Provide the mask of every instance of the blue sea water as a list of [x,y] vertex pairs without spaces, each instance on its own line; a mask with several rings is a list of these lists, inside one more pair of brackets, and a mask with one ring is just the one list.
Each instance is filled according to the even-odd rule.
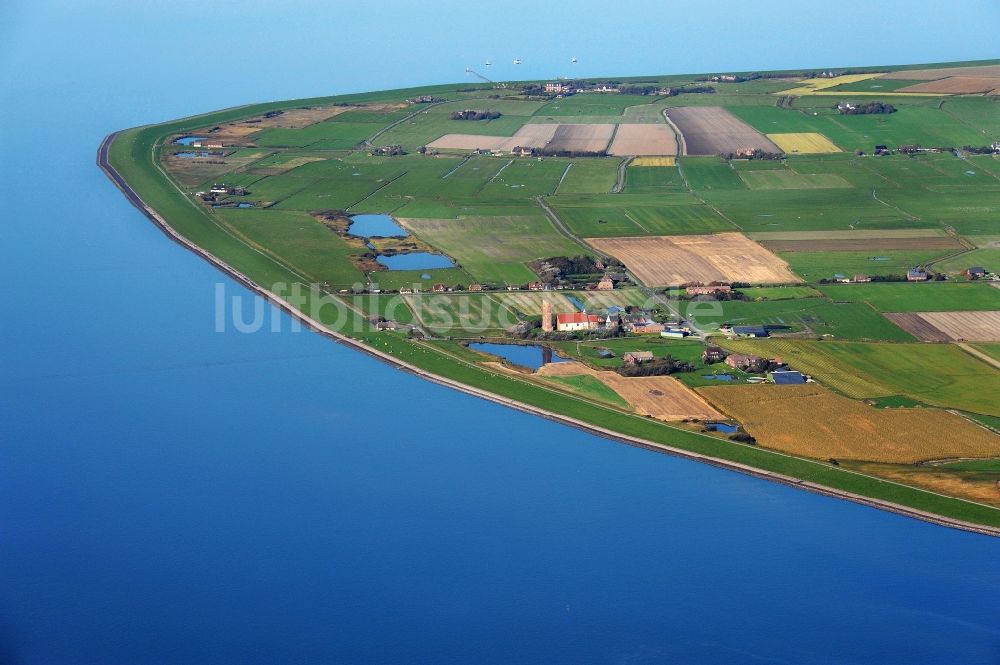
[[[0,6],[0,168],[5,190],[0,206],[0,312],[0,663],[16,665],[191,663],[996,663],[1000,658],[1000,541],[931,525],[690,462],[624,446],[427,383],[306,332],[294,332],[287,317],[267,309],[261,333],[215,332],[216,284],[252,314],[254,302],[240,287],[171,242],[130,206],[93,165],[96,146],[109,130],[260,100],[457,79],[466,63],[465,54],[442,59],[439,40],[428,39],[427,70],[418,51],[425,4],[361,7],[311,2],[307,11],[272,12],[253,0],[213,7],[227,17],[227,29],[204,34],[161,30],[183,13],[204,11],[199,3],[25,3]],[[523,29],[525,7],[489,15],[496,47]],[[651,35],[646,61],[615,62],[625,73],[662,70],[671,60]],[[470,32],[485,19],[482,6],[449,12],[450,27]],[[372,20],[390,37],[370,49]],[[885,57],[852,52],[852,61],[885,61]]]

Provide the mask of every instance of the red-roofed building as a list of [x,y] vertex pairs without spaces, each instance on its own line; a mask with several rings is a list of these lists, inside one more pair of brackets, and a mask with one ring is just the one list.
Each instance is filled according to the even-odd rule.
[[602,321],[601,316],[584,312],[557,314],[557,330],[570,332],[574,331],[589,330],[597,329]]

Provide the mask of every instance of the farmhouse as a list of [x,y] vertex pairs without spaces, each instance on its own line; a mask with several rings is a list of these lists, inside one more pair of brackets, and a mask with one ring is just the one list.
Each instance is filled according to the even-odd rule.
[[473,292],[479,292],[483,291],[483,287],[481,284],[477,283],[469,284],[468,291]]
[[726,351],[720,347],[716,346],[710,346],[703,352],[702,357],[704,364],[713,364],[724,361],[727,355]]
[[516,156],[525,156],[529,157],[535,155],[536,151],[535,148],[528,147],[524,146],[516,146],[511,149],[511,155]]
[[557,315],[557,330],[561,332],[569,332],[595,330],[599,327],[602,320],[600,316],[583,312],[577,312],[575,313],[565,313]]
[[710,285],[708,286],[694,285],[686,287],[685,291],[687,295],[711,295],[717,292],[727,293],[732,291],[732,287],[727,284],[721,284],[719,285]]
[[731,354],[725,358],[725,363],[730,367],[748,372],[754,372],[763,370],[769,362],[765,359],[755,355]]
[[596,287],[597,290],[614,290],[614,283],[609,277],[605,277],[599,281]]
[[437,293],[441,293],[446,292],[447,288],[444,284],[438,283],[439,284],[434,284],[432,288],[433,292]]
[[682,339],[688,336],[690,334],[687,330],[676,328],[666,328],[660,332],[660,336],[664,338],[669,338]]
[[657,323],[647,323],[649,324],[638,326],[634,326],[632,330],[633,334],[661,334],[666,330],[664,325]]
[[622,359],[626,365],[636,365],[654,360],[654,357],[651,351],[637,351],[635,352],[627,352],[623,354]]
[[858,283],[867,283],[872,281],[870,277],[864,274],[856,274],[853,278],[853,282]]
[[573,88],[570,84],[562,82],[552,82],[544,84],[544,89],[546,93],[563,94],[573,92]]
[[924,270],[919,268],[915,268],[907,271],[907,281],[926,281],[928,278],[928,273]]
[[396,324],[392,321],[381,321],[376,324],[376,329],[380,331],[392,331],[396,329]]
[[967,278],[972,279],[979,279],[985,277],[986,271],[983,267],[973,266],[975,267],[970,267],[963,273]]

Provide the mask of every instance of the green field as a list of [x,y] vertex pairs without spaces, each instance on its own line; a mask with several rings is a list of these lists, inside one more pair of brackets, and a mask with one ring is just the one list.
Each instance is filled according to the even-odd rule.
[[[725,342],[729,347],[779,355],[825,384],[856,398],[877,398],[887,406],[923,404],[963,410],[991,423],[1000,417],[1000,371],[952,344],[920,344],[879,314],[883,311],[1000,310],[1000,289],[972,283],[817,285],[835,273],[898,274],[917,263],[955,274],[974,263],[997,270],[1000,208],[1000,159],[945,152],[884,157],[856,156],[855,149],[870,154],[875,143],[945,147],[985,144],[1000,131],[997,101],[979,97],[891,97],[899,112],[882,116],[838,116],[834,96],[778,97],[788,81],[759,80],[740,84],[719,84],[717,93],[669,97],[582,93],[561,99],[522,101],[513,90],[457,85],[252,105],[123,132],[112,145],[111,160],[141,197],[186,238],[266,288],[319,284],[302,305],[308,312],[322,292],[344,292],[317,310],[316,318],[375,349],[462,383],[627,434],[950,515],[1000,526],[1000,512],[811,462],[721,440],[625,413],[620,399],[590,377],[562,377],[547,385],[483,368],[475,355],[443,337],[500,337],[521,318],[537,321],[543,292],[430,293],[435,283],[458,288],[476,282],[516,286],[538,278],[528,265],[533,259],[591,253],[583,238],[699,234],[738,230],[753,232],[924,230],[957,235],[978,249],[952,258],[946,251],[894,250],[784,252],[780,254],[807,283],[797,287],[758,287],[743,289],[751,300],[696,304],[695,322],[708,328],[722,322],[785,326],[790,338]],[[661,122],[664,107],[721,105],[763,132],[820,132],[846,151],[840,154],[729,161],[716,157],[679,157],[677,167],[626,168],[622,193],[612,193],[622,159],[606,157],[531,157],[419,154],[417,149],[449,132],[509,136],[528,122]],[[330,210],[393,214],[421,241],[457,260],[455,269],[362,272],[357,266],[369,249],[330,230],[312,214]],[[167,142],[172,137],[259,116],[268,111],[335,103],[371,103],[395,105],[356,109],[300,129],[264,128],[214,163],[178,165]],[[594,367],[615,368],[625,350],[647,350],[689,361],[697,370],[678,377],[690,385],[709,384],[701,357],[705,342],[651,337],[598,340],[581,337],[552,344]],[[569,311],[571,295],[596,312],[611,304],[650,306],[646,291],[628,287],[612,291],[548,291],[560,311]],[[221,194],[215,202],[252,204],[252,209],[213,208],[194,194],[220,182],[249,189],[244,196]],[[436,338],[422,342],[372,328],[373,315],[413,324]],[[496,110],[504,115],[489,121],[451,120],[450,111],[465,108]],[[405,156],[371,156],[368,138],[377,146],[401,144]],[[406,100],[422,93],[449,100],[439,105],[409,105]],[[350,289],[377,283],[383,294],[351,296]],[[662,86],[694,81],[692,77],[657,77]],[[384,293],[403,288],[419,288],[418,296]],[[982,352],[997,358],[997,345],[977,345]],[[616,356],[602,360],[597,350],[607,348]]]
[[955,283],[926,282],[922,283],[880,283],[824,285],[818,287],[820,291],[836,301],[867,302],[880,311],[887,312],[958,311],[976,310],[981,311],[1000,310],[1000,290],[983,283]]
[[769,340],[737,340],[724,343],[729,348],[771,356],[779,355],[795,368],[813,375],[819,380],[851,397],[861,398],[903,395],[931,405],[954,408],[1000,417],[1000,371],[949,344],[875,344],[827,341]]

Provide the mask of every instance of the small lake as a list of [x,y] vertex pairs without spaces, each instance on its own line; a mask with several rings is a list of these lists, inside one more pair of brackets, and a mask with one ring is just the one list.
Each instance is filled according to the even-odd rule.
[[389,215],[381,214],[362,214],[352,216],[348,232],[350,235],[367,238],[374,237],[405,237],[410,234]]
[[710,423],[705,423],[705,428],[711,431],[716,431],[731,434],[738,431],[738,426],[719,422],[712,422]]
[[197,136],[186,136],[178,138],[173,142],[176,144],[189,146],[198,141],[206,140],[207,137]]
[[207,157],[211,154],[206,151],[186,151],[174,153],[174,156],[182,158],[194,158]]
[[730,374],[714,374],[712,375],[702,375],[702,378],[710,380],[723,381],[728,382],[734,380],[734,376]]
[[570,303],[580,311],[584,311],[586,308],[584,304],[580,300],[574,296],[567,295],[566,298]]
[[548,347],[536,345],[499,344],[497,343],[471,343],[468,348],[503,358],[515,364],[535,370],[539,369],[542,365],[559,362],[563,362],[567,360],[557,355]]
[[376,258],[377,262],[385,266],[390,270],[424,270],[454,267],[454,263],[451,259],[444,255],[425,252],[413,252],[389,256],[381,255]]

